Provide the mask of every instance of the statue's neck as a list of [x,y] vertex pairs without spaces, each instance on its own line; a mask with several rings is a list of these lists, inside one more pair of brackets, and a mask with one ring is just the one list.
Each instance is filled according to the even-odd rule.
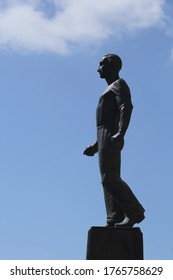
[[107,78],[106,79],[107,84],[109,85],[113,83],[114,82],[119,79],[119,75],[118,74],[114,75],[116,74],[112,75],[111,75]]

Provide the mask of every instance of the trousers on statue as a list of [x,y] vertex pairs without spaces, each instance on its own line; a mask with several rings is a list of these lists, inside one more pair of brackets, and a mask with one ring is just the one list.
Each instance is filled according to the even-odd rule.
[[113,146],[109,146],[104,148],[99,149],[99,164],[103,187],[105,203],[107,215],[107,223],[115,222],[121,222],[126,214],[130,218],[137,214],[145,211],[144,209],[128,185],[122,180],[120,176],[121,154],[120,150]]

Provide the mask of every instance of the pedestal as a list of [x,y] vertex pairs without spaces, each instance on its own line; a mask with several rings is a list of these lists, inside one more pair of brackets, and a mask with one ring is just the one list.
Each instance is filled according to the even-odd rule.
[[121,227],[117,228],[113,227],[91,227],[88,233],[87,252],[86,259],[89,260],[143,260],[143,236],[140,228],[125,228]]

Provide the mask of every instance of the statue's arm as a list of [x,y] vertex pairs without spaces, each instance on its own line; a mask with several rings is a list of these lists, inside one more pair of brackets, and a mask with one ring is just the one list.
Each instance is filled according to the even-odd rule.
[[133,105],[128,101],[129,102],[125,102],[120,106],[119,110],[120,108],[120,114],[119,129],[118,133],[122,135],[124,137],[125,134],[130,122],[132,110],[133,110]]
[[98,142],[97,141],[92,145],[91,145],[86,148],[85,149],[83,153],[85,155],[90,156],[94,156],[94,154],[98,152]]
[[126,132],[129,125],[133,108],[133,106],[131,100],[131,96],[129,88],[127,85],[128,84],[123,84],[120,88],[119,93],[120,94],[116,95],[116,103],[118,106],[120,114],[119,125],[118,133],[113,136],[113,140],[123,139]]

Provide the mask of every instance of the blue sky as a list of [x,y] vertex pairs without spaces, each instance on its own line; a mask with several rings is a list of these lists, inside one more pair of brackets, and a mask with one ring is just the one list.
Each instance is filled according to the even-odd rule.
[[173,195],[172,180],[172,139],[173,135],[172,118],[173,24],[171,17],[173,10],[172,1],[151,0],[115,1],[85,1],[74,0],[48,1],[0,0],[0,127],[1,131],[0,146],[0,182],[1,190],[0,203],[1,223],[0,246],[0,259],[85,259],[86,252],[87,232],[91,226],[104,225],[106,217],[100,175],[99,175],[97,154],[93,159],[83,156],[83,149],[94,142],[96,137],[95,112],[99,96],[106,87],[105,81],[100,79],[96,71],[101,57],[107,53],[117,53],[122,57],[123,65],[121,75],[130,86],[134,108],[131,123],[125,138],[126,143],[122,153],[122,177],[130,186],[146,209],[146,220],[140,224],[144,237],[144,250],[146,259],[173,259],[173,249],[172,238],[173,230],[172,215],[173,211],[172,200]]

